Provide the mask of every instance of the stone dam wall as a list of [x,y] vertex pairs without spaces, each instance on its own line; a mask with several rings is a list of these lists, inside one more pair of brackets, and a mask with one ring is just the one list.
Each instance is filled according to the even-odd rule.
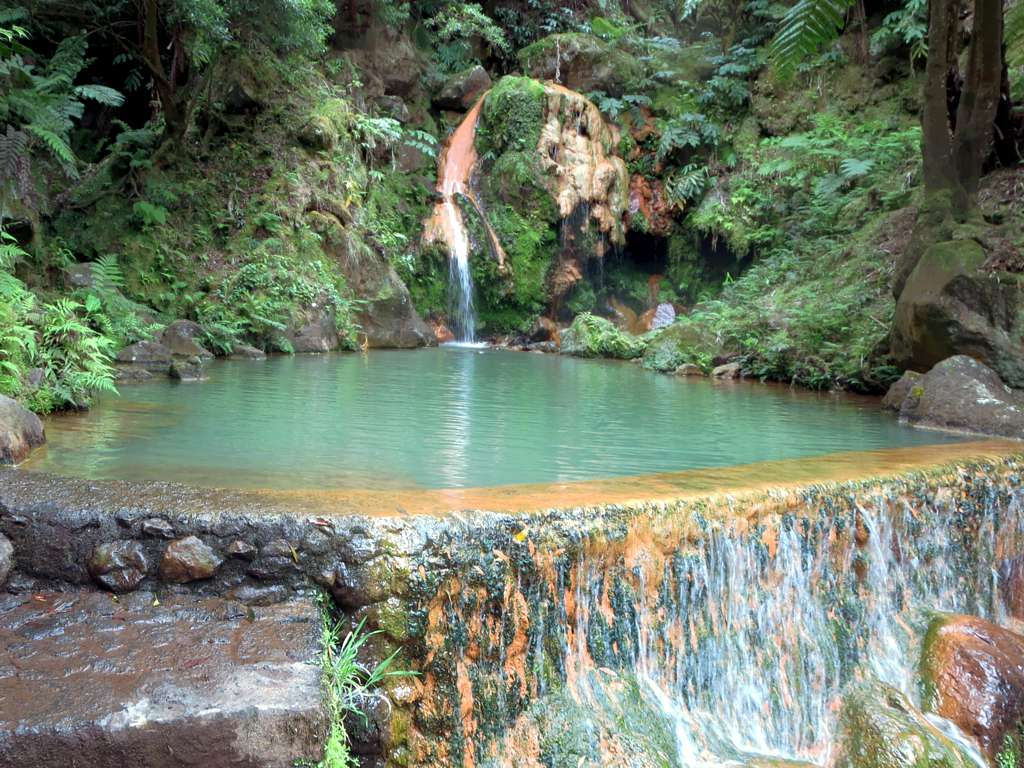
[[[367,701],[368,719],[353,718],[348,727],[362,764],[378,766],[538,765],[546,744],[530,723],[538,703],[562,691],[575,691],[596,671],[647,669],[685,696],[719,685],[687,660],[713,660],[705,628],[725,619],[713,603],[715,589],[739,591],[743,583],[707,577],[707,564],[748,563],[751,590],[786,581],[776,563],[813,554],[813,579],[827,584],[841,620],[822,629],[854,655],[865,653],[858,627],[865,623],[872,546],[914,571],[948,561],[922,589],[960,595],[965,608],[992,614],[1017,588],[990,574],[1022,572],[1009,566],[1024,555],[1024,460],[1007,458],[878,480],[674,503],[605,506],[526,513],[468,512],[443,516],[336,516],[300,503],[281,503],[258,494],[214,492],[157,484],[95,483],[10,470],[0,473],[0,532],[14,545],[0,628],[9,648],[0,660],[0,766],[57,758],[70,743],[79,753],[98,740],[107,765],[145,752],[132,730],[148,733],[165,748],[168,734],[186,740],[190,728],[229,731],[228,746],[207,738],[241,766],[288,765],[293,758],[313,758],[325,727],[315,678],[295,672],[297,662],[314,671],[319,630],[314,600],[323,592],[347,621],[380,630],[365,647],[368,663],[397,652],[396,666],[418,674],[388,679],[377,697]],[[222,701],[216,723],[195,716],[209,701],[181,696],[176,710],[153,714],[151,685],[145,716],[138,714],[137,689],[109,684],[108,711],[75,707],[76,685],[90,686],[90,678],[46,681],[58,667],[34,662],[48,626],[63,600],[99,627],[110,622],[110,597],[143,624],[173,624],[177,635],[143,641],[186,646],[213,624],[193,667],[215,663],[220,654],[281,678],[276,687],[229,669],[234,699],[250,706],[243,715]],[[58,719],[17,703],[19,679],[31,677],[65,711]],[[266,643],[268,659],[237,652],[247,621],[268,638],[279,621],[286,643]],[[280,751],[261,754],[261,740],[282,744],[281,733],[292,734],[287,761]],[[740,541],[744,557],[736,561],[716,555]],[[938,520],[948,543],[922,537]],[[171,756],[154,765],[185,765],[197,755]],[[794,744],[810,738],[767,723]],[[814,728],[817,715],[807,699],[804,726]],[[94,648],[96,655],[124,653],[116,645]],[[822,667],[840,683],[847,669]],[[168,680],[182,673],[168,663]],[[301,688],[284,691],[286,677]],[[272,689],[283,701],[267,703]]]

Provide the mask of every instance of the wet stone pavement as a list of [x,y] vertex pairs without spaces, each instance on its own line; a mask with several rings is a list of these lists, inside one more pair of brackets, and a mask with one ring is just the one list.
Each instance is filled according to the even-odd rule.
[[322,709],[318,660],[320,624],[319,611],[310,601],[291,601],[268,607],[250,607],[217,598],[176,597],[158,598],[148,591],[119,596],[93,591],[32,593],[0,596],[0,766],[77,766],[94,768],[206,766],[291,767],[296,755],[319,756],[327,723]]

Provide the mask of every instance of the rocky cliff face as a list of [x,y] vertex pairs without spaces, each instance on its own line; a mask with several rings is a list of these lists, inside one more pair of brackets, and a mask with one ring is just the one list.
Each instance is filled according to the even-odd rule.
[[[525,331],[536,314],[557,304],[583,277],[587,262],[601,259],[609,246],[624,243],[629,183],[625,162],[617,155],[618,133],[586,97],[561,85],[509,75],[498,82],[482,100],[475,135],[475,154],[465,176],[461,215],[473,246],[470,259],[477,292],[477,307],[487,331]],[[439,227],[427,228],[430,242]]]

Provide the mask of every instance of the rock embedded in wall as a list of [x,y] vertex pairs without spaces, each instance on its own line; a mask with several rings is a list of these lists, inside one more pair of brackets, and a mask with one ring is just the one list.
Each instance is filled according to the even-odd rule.
[[8,538],[0,533],[0,588],[4,585],[14,566],[14,551],[13,546]]
[[119,540],[100,544],[93,550],[87,565],[89,573],[97,583],[115,593],[126,593],[135,590],[146,576],[148,571],[148,564],[142,544],[134,540]]
[[189,536],[175,541],[168,545],[160,564],[159,571],[161,577],[169,582],[184,583],[211,578],[223,562],[222,558],[209,546],[196,536]]

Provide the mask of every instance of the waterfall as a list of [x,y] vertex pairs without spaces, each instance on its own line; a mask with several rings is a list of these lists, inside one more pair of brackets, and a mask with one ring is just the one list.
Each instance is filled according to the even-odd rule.
[[469,261],[470,251],[469,237],[458,201],[459,195],[471,203],[481,216],[492,247],[496,248],[499,264],[503,264],[503,255],[480,207],[470,189],[469,182],[477,158],[474,145],[476,129],[486,93],[476,103],[450,137],[439,159],[438,191],[440,198],[427,229],[427,242],[441,240],[446,244],[449,254],[449,291],[450,305],[449,320],[458,343],[475,343],[476,318],[474,309],[473,284]]
[[[913,510],[897,501],[818,522],[796,519],[784,520],[780,530],[739,535],[720,529],[710,529],[697,547],[676,552],[664,561],[640,557],[627,572],[611,578],[602,562],[580,565],[576,621],[588,652],[574,654],[576,665],[601,667],[612,659],[594,657],[594,648],[606,648],[608,607],[612,607],[618,649],[647,692],[652,705],[672,725],[680,766],[720,765],[755,755],[827,764],[842,687],[851,680],[871,675],[917,698],[916,652],[932,611],[950,611],[997,618],[998,585],[992,576],[997,564],[997,542],[1021,541],[1021,504],[1018,498],[1013,517],[1001,519],[990,507],[963,529],[964,521],[952,518],[919,519]],[[581,667],[574,678],[589,679]],[[599,706],[600,697],[582,689]]]
[[[917,664],[922,637],[935,611],[967,613],[1006,623],[997,572],[1003,559],[1024,554],[1024,489],[970,484],[944,492],[917,488],[906,492],[828,496],[824,489],[807,490],[801,499],[777,499],[778,508],[792,510],[763,517],[695,515],[692,527],[669,534],[655,527],[627,533],[599,546],[587,547],[569,568],[554,563],[555,579],[533,596],[548,602],[536,621],[534,643],[562,658],[546,666],[562,670],[562,680],[539,680],[537,692],[561,697],[544,709],[543,697],[527,717],[550,723],[550,711],[573,707],[574,733],[587,734],[596,757],[607,749],[647,749],[665,760],[636,764],[672,764],[681,768],[760,765],[762,759],[823,766],[834,756],[838,716],[845,687],[855,681],[874,677],[918,700]],[[971,742],[947,722],[929,714],[935,726],[971,749]],[[669,734],[667,749],[655,736]]]
[[469,239],[453,196],[447,196],[441,204],[447,228],[452,234],[449,244],[450,248],[449,269],[449,290],[450,304],[449,317],[453,333],[458,343],[474,343],[476,322],[473,295],[473,283],[469,263]]

